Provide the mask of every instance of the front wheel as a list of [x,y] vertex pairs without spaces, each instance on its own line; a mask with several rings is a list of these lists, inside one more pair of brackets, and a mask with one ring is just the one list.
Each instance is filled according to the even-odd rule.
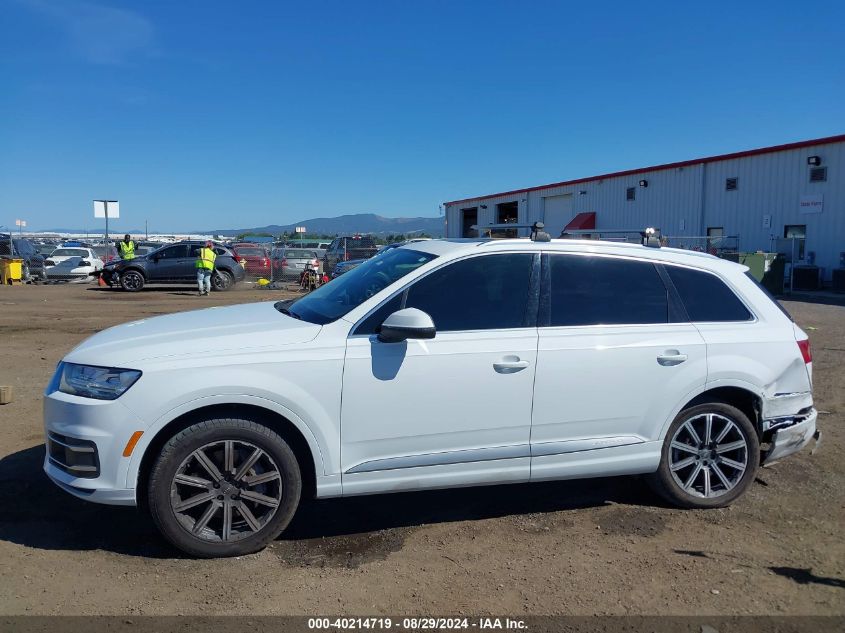
[[180,432],[167,442],[150,472],[148,498],[152,518],[164,537],[179,549],[191,555],[206,558],[244,555],[261,550],[287,527],[298,505],[302,487],[300,470],[295,456],[287,443],[272,430],[251,420],[231,419],[212,419],[194,425]]
[[140,291],[144,286],[145,281],[143,275],[139,272],[135,270],[130,270],[120,274],[120,285],[125,291],[134,292]]
[[745,414],[736,408],[722,403],[708,403],[686,409],[677,416],[670,427],[663,445],[660,464],[657,471],[648,477],[648,482],[655,491],[672,504],[686,508],[717,508],[729,505],[746,491],[753,482],[759,463],[759,440],[753,425]]

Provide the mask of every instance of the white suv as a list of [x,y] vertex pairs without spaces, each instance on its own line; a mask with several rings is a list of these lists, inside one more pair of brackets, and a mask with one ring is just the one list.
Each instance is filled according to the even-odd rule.
[[576,240],[512,241],[424,241],[390,250],[292,303],[260,303],[155,317],[111,328],[88,339],[65,357],[46,391],[44,414],[47,440],[45,471],[58,486],[77,497],[100,503],[144,506],[168,541],[193,556],[236,556],[261,549],[285,528],[303,496],[329,497],[424,489],[645,473],[658,493],[681,507],[710,508],[729,505],[751,485],[759,464],[801,450],[815,434],[808,338],[740,265],[703,254],[637,245]]

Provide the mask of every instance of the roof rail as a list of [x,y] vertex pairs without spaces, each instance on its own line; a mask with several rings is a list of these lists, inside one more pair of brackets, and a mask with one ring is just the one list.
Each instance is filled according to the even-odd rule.
[[545,226],[543,222],[536,222],[532,224],[503,223],[483,225],[472,225],[470,228],[477,231],[484,230],[493,230],[524,229],[531,229],[530,240],[537,242],[550,242],[551,236],[543,230]]
[[599,234],[600,235],[627,235],[636,234],[640,236],[642,245],[655,248],[661,248],[661,235],[659,229],[650,227],[643,229],[604,229],[600,230],[594,229],[573,230],[565,231],[561,234],[561,237]]

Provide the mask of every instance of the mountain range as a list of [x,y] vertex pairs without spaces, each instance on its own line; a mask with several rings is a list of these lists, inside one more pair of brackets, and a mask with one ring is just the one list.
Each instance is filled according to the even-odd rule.
[[[296,226],[305,226],[307,233],[326,235],[364,233],[380,235],[424,233],[433,237],[442,237],[445,232],[445,219],[441,217],[399,217],[391,218],[369,213],[360,213],[329,217],[312,218],[285,225],[274,224],[255,227],[219,229],[206,229],[191,231],[162,231],[159,226],[150,227],[149,233],[158,235],[173,233],[180,234],[189,233],[203,235],[235,236],[245,234],[269,233],[275,235],[294,232]],[[144,230],[136,228],[131,229],[112,227],[110,233],[113,237],[129,233],[134,236],[144,235]],[[52,228],[38,231],[42,233],[77,234],[86,234],[86,229]],[[102,227],[97,227],[91,234],[102,231]]]
[[196,233],[231,236],[243,234],[269,233],[275,235],[294,232],[296,226],[304,226],[309,234],[333,235],[340,234],[364,233],[381,235],[423,233],[435,237],[443,236],[445,228],[445,221],[443,217],[408,217],[390,218],[370,213],[361,213],[330,217],[312,218],[285,225],[269,225],[257,227],[234,229],[221,229],[197,231]]

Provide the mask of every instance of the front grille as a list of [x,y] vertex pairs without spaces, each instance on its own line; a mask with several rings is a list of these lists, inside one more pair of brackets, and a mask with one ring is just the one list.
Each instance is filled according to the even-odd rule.
[[47,438],[47,452],[50,463],[72,476],[80,478],[97,478],[100,473],[100,468],[96,444],[91,441],[83,440],[49,432]]

